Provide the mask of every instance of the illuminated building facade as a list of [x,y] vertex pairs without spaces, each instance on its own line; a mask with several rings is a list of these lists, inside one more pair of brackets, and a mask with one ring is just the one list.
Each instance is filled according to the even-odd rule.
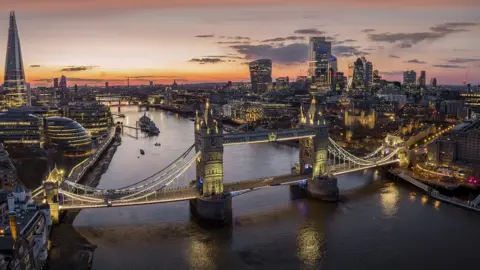
[[263,93],[267,91],[272,82],[272,61],[269,59],[260,59],[249,63],[250,74],[251,80],[252,91],[256,93]]
[[326,40],[326,37],[311,37],[309,44],[309,67],[308,74],[312,81],[312,91],[322,91],[324,92],[330,90],[332,86],[332,82],[337,71],[337,61],[336,57],[332,56],[331,51],[331,42]]
[[12,11],[10,15],[6,59],[4,79],[4,86],[7,91],[3,106],[5,108],[15,108],[28,105],[27,100],[26,87],[24,69],[22,56],[19,36],[14,12]]
[[416,84],[417,76],[415,71],[411,70],[409,71],[405,71],[403,74],[403,84],[410,87],[414,87]]
[[18,152],[29,151],[36,151],[42,149],[44,144],[44,137],[43,122],[41,118],[34,115],[28,110],[18,109],[11,109],[5,113],[0,114],[0,141],[11,154]]
[[5,185],[6,186],[13,186],[16,182],[17,177],[16,170],[9,157],[8,152],[4,149],[4,145],[0,143],[0,189],[3,189]]
[[353,78],[352,87],[356,89],[361,89],[365,88],[365,69],[364,64],[361,58],[359,58],[355,61],[354,65]]
[[112,115],[108,107],[104,105],[97,102],[81,102],[77,103],[72,103],[64,107],[64,116],[70,118],[75,121],[82,125],[87,131],[89,135],[93,137],[94,139],[99,136],[106,135],[112,126],[113,122]]
[[428,146],[428,161],[440,165],[450,165],[453,163],[457,163],[462,162],[472,164],[474,170],[480,171],[480,119],[475,120],[469,120],[462,123],[453,128],[451,132],[438,138]]
[[78,123],[69,118],[61,117],[50,117],[46,119],[46,140],[48,144],[54,146],[63,153],[63,156],[78,157],[91,155],[92,151],[92,141],[86,130]]
[[361,111],[360,113],[347,110],[346,109],[344,119],[345,121],[345,126],[350,127],[351,127],[355,125],[360,125],[371,129],[375,128],[376,120],[376,111],[372,109],[368,115],[364,112],[366,111]]

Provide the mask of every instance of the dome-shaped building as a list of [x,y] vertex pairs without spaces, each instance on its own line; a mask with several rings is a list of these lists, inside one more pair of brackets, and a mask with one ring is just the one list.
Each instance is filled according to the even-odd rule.
[[86,130],[77,122],[69,118],[61,117],[50,117],[46,119],[46,135],[48,144],[55,146],[59,150],[63,152],[63,156],[70,157],[78,157],[87,156],[92,153],[92,141]]

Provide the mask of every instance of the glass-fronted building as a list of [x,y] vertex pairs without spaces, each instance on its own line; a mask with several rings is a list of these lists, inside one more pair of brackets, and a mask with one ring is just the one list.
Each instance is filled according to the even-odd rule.
[[77,122],[71,119],[63,117],[48,117],[46,120],[46,139],[49,145],[54,146],[57,150],[62,151],[64,157],[76,157],[87,156],[92,153],[92,141],[86,130]]
[[64,108],[64,116],[69,118],[77,122],[83,126],[87,130],[88,134],[94,138],[107,134],[113,124],[112,115],[110,109],[106,106],[97,102],[79,102],[77,103],[72,103],[68,105]]
[[252,91],[256,93],[263,93],[267,91],[272,82],[272,61],[269,59],[260,59],[249,63],[250,75],[251,79]]
[[12,155],[18,151],[35,151],[43,148],[44,140],[43,120],[40,118],[32,114],[29,110],[23,109],[11,109],[4,113],[0,114],[0,142],[4,144],[6,150],[8,150]]

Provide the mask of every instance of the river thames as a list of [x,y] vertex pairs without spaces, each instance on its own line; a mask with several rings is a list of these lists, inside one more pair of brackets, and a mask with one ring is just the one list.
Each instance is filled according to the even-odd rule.
[[[430,199],[415,188],[402,183],[386,180],[375,170],[339,177],[339,189],[346,198],[342,203],[334,204],[305,199],[292,199],[288,187],[277,187],[255,191],[233,199],[233,224],[231,228],[214,229],[203,229],[192,220],[189,214],[188,202],[118,208],[90,209],[82,210],[74,222],[75,228],[93,244],[98,246],[94,253],[93,270],[122,269],[148,270],[159,269],[347,269],[477,269],[480,238],[480,215]],[[139,181],[166,166],[193,144],[193,122],[161,111],[146,112],[155,121],[161,132],[159,136],[149,138],[142,134],[138,140],[125,134],[107,171],[101,178],[99,188],[117,188]],[[224,178],[227,182],[289,173],[292,166],[298,159],[298,150],[288,146],[273,144],[226,146],[224,156]],[[133,126],[142,114],[134,107],[122,109],[127,118],[117,120]],[[194,178],[194,167],[172,185],[184,186]],[[145,155],[140,155],[139,149],[145,149]],[[161,143],[160,147],[153,146],[157,142]]]

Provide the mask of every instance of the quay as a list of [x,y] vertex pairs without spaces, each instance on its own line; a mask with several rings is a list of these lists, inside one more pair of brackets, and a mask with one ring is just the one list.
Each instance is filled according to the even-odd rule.
[[437,190],[428,185],[425,184],[416,179],[411,176],[411,172],[406,169],[396,168],[388,171],[393,175],[395,179],[400,179],[405,181],[417,187],[422,190],[426,193],[431,197],[440,201],[446,202],[466,209],[475,211],[480,213],[480,195],[473,200],[472,202],[468,203],[462,200],[456,198],[443,195]]

